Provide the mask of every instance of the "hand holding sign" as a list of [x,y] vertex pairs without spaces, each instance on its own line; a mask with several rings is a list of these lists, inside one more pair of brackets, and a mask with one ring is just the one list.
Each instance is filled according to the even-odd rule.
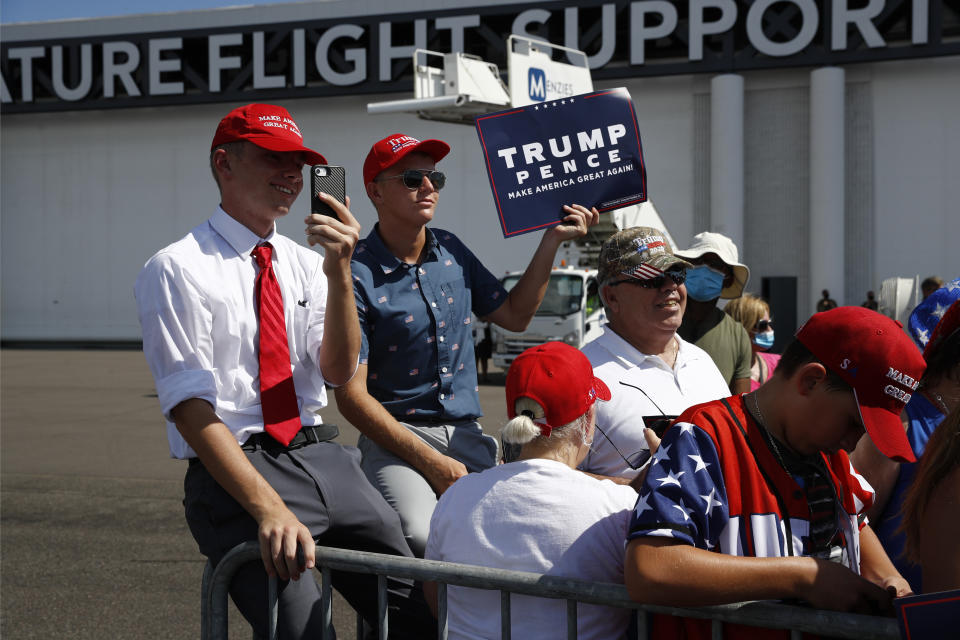
[[547,233],[553,235],[558,245],[563,242],[584,236],[587,232],[588,227],[596,224],[599,220],[599,213],[596,208],[588,209],[582,205],[574,204],[572,205],[563,205],[562,210],[565,215],[559,224],[549,229]]
[[633,105],[628,92],[622,88],[591,93],[491,114],[477,119],[476,128],[484,153],[490,181],[504,236],[508,237],[560,224],[570,212],[564,203],[578,202],[602,212],[645,201],[647,197],[643,156]]

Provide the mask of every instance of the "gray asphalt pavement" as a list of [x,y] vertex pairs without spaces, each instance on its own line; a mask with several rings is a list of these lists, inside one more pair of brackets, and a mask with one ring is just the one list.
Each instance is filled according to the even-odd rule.
[[[0,635],[4,640],[26,638],[199,638],[199,588],[204,562],[186,526],[182,511],[182,479],[186,464],[169,458],[165,431],[151,377],[141,352],[122,350],[35,350],[5,349],[0,352]],[[506,420],[501,373],[491,375],[492,383],[480,385],[485,429],[495,433]],[[341,426],[340,442],[355,445],[358,434],[336,410],[333,400],[322,417]],[[342,638],[352,638],[353,613],[343,602],[335,602],[335,618]],[[230,638],[250,639],[250,631],[237,612],[231,608]]]

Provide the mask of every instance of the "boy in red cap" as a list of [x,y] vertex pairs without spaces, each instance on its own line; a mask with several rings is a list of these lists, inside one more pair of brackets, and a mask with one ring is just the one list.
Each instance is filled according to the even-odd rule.
[[[315,539],[325,544],[410,556],[395,513],[365,479],[354,453],[335,443],[336,426],[322,424],[317,412],[326,405],[325,384],[343,384],[354,374],[361,338],[352,297],[350,259],[361,228],[346,206],[326,197],[340,219],[317,215],[307,218],[312,241],[325,249],[322,256],[277,233],[274,221],[287,214],[302,189],[304,163],[326,163],[322,155],[304,146],[299,128],[285,108],[253,103],[230,112],[219,124],[210,148],[210,163],[222,200],[210,218],[150,259],[138,277],[135,289],[143,335],[144,352],[154,376],[167,427],[171,456],[188,460],[184,502],[187,521],[202,553],[216,564],[229,549],[242,542],[259,539],[263,566],[245,566],[231,583],[231,596],[259,636],[267,636],[266,574],[280,577],[279,637],[320,637],[320,588],[308,570],[315,564]],[[334,586],[375,625],[377,609],[376,577],[335,572]],[[403,631],[404,617],[391,616],[391,630]],[[402,614],[414,616],[416,607],[404,606]]]
[[[802,599],[816,607],[846,611],[878,612],[889,608],[891,598],[911,592],[860,515],[874,497],[870,486],[853,469],[847,457],[865,431],[885,456],[910,461],[913,457],[899,416],[925,369],[924,361],[898,322],[863,307],[843,307],[811,316],[788,347],[774,376],[755,392],[690,407],[667,431],[640,492],[627,540],[626,583],[632,597],[640,602],[681,606],[700,606],[759,599]],[[700,621],[658,616],[654,621],[654,637],[689,637],[710,637],[710,628]],[[769,631],[739,627],[727,629],[724,638],[770,637]]]
[[435,166],[451,149],[445,142],[395,134],[373,144],[364,164],[363,175],[367,193],[377,211],[378,223],[356,249],[353,262],[354,288],[363,338],[358,374],[337,392],[338,409],[363,433],[359,443],[367,476],[397,510],[412,550],[422,556],[431,517],[438,496],[462,475],[495,465],[497,442],[482,432],[471,322],[472,314],[512,331],[524,331],[544,297],[557,248],[564,241],[583,235],[600,214],[578,205],[565,206],[563,223],[546,231],[523,277],[509,293],[458,238],[448,231],[430,227],[446,177]]

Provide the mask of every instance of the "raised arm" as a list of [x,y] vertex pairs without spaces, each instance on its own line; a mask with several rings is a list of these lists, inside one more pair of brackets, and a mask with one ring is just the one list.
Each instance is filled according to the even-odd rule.
[[577,204],[562,207],[566,213],[562,224],[552,227],[544,233],[534,254],[523,275],[510,292],[503,304],[481,320],[492,322],[510,331],[523,331],[530,323],[541,303],[545,294],[556,253],[562,242],[585,235],[589,226],[596,224],[599,219],[599,212],[594,208],[589,210]]
[[308,244],[322,246],[324,250],[323,268],[328,287],[323,322],[323,337],[319,351],[318,364],[325,380],[333,386],[343,385],[355,374],[361,342],[360,330],[354,297],[350,263],[354,248],[359,238],[360,225],[349,210],[349,197],[343,205],[325,193],[320,195],[337,213],[340,220],[320,214],[312,214],[305,219]]
[[[178,430],[197,455],[210,474],[257,522],[261,555],[267,575],[296,580],[301,574],[313,567],[315,562],[315,545],[309,530],[301,523],[280,497],[248,460],[227,427],[220,420],[209,403],[196,397],[179,403],[171,412]],[[302,559],[297,558],[298,544],[302,549]]]
[[418,470],[428,481],[438,496],[458,479],[467,474],[466,467],[460,462],[438,452],[401,424],[367,391],[367,365],[361,364],[353,378],[346,384],[335,389],[337,407],[347,420],[378,445],[390,451]]

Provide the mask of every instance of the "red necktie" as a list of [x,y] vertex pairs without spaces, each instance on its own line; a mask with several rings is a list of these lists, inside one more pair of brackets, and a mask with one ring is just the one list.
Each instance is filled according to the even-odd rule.
[[272,247],[268,242],[254,248],[253,254],[260,269],[256,282],[256,292],[259,317],[259,362],[261,405],[265,431],[286,447],[301,427],[299,411],[291,369],[291,364],[285,324],[282,295],[272,265]]

